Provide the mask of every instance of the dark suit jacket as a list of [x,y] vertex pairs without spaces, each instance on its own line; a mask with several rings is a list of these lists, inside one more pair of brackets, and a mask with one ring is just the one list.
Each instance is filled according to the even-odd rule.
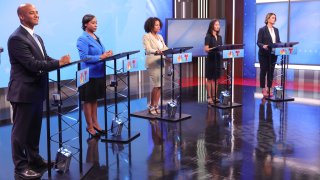
[[43,101],[47,92],[46,91],[48,71],[55,69],[59,67],[59,61],[53,59],[48,56],[45,49],[42,39],[38,36],[37,36],[42,46],[44,57],[42,54],[40,49],[38,45],[34,39],[27,30],[20,26],[16,30],[9,38],[8,43],[8,49],[11,67],[10,76],[10,80],[8,86],[8,91],[7,100],[11,102],[30,103]]
[[[258,37],[257,44],[259,48],[259,55],[262,56],[270,56],[271,52],[270,44],[271,45],[273,44],[271,35],[269,31],[267,26],[263,26],[265,27],[260,28],[258,33]],[[278,29],[274,27],[274,31],[276,36],[276,43],[280,43],[280,38]],[[263,49],[263,45],[269,45],[269,49],[267,50]]]

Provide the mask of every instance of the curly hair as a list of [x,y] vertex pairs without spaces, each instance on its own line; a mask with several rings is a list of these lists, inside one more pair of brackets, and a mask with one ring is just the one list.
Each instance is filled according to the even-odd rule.
[[151,32],[154,27],[156,21],[159,21],[160,25],[160,28],[162,28],[162,23],[160,19],[156,17],[150,17],[145,21],[144,28],[145,32],[149,33],[150,32]]

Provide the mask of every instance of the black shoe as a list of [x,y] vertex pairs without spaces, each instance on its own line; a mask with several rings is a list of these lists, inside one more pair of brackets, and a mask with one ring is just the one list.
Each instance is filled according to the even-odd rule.
[[100,135],[100,134],[95,132],[94,134],[92,133],[87,129],[86,128],[87,133],[88,131],[89,137],[99,137]]
[[108,131],[104,130],[99,130],[98,128],[94,127],[93,127],[95,130],[96,131],[100,134],[105,135],[109,134],[108,133]]
[[41,174],[42,174],[48,170],[48,168],[52,168],[54,165],[54,161],[51,161],[51,162],[50,166],[49,164],[46,160],[42,159],[39,160],[31,164],[30,163],[30,167],[36,171],[37,172]]
[[40,179],[41,176],[43,176],[39,173],[38,173],[31,169],[27,168],[23,170],[18,172],[14,172],[16,173],[14,174],[20,178],[25,179]]

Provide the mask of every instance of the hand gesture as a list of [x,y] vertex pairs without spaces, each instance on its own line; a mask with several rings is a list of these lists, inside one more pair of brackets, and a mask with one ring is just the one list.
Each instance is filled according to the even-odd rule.
[[268,45],[263,45],[263,49],[268,50]]
[[106,58],[112,56],[113,54],[112,50],[108,50],[110,51],[105,51],[100,57],[101,60]]
[[66,64],[68,64],[72,61],[69,59],[71,59],[69,53],[68,55],[62,56],[60,60],[59,61],[59,66],[62,66]]

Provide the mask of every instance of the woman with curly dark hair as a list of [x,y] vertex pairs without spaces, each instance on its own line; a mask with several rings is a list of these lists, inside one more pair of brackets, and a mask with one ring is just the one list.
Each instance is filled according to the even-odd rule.
[[162,27],[162,23],[160,19],[156,17],[151,17],[146,20],[144,27],[146,33],[148,33],[143,36],[143,45],[145,50],[146,58],[146,65],[147,71],[151,79],[151,80],[153,87],[151,94],[151,100],[150,104],[148,108],[149,109],[149,113],[156,116],[156,115],[160,114],[160,110],[158,107],[160,97],[161,87],[160,80],[161,57],[162,51],[163,51],[169,48],[165,45],[163,38],[159,33]]

